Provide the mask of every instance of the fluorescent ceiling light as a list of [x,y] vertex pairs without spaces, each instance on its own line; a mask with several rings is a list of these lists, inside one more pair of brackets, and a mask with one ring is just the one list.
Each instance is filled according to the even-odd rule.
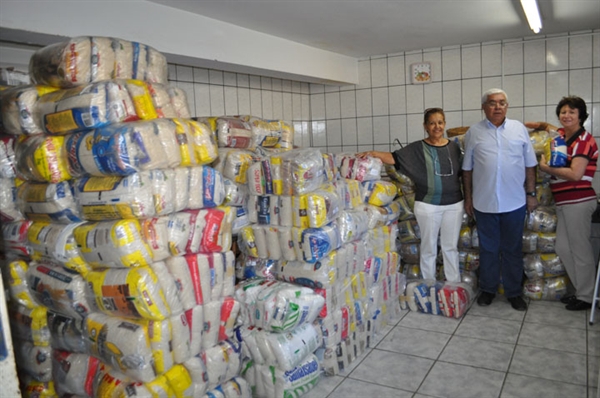
[[530,27],[535,34],[539,33],[542,27],[542,24],[537,2],[536,0],[520,0],[527,19]]

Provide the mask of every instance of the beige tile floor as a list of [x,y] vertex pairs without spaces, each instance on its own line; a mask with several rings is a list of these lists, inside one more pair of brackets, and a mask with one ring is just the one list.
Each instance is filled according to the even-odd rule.
[[589,325],[590,311],[572,312],[565,310],[563,303],[532,300],[526,313],[513,310],[505,298],[500,296],[488,307],[480,307],[475,303],[463,318],[459,320],[407,311],[403,312],[400,319],[382,330],[375,345],[361,356],[341,375],[323,378],[317,386],[304,397],[311,398],[373,398],[396,397],[418,398],[433,397],[482,398],[509,397],[538,398],[598,398],[598,378],[600,366],[600,312],[596,311],[595,325]]

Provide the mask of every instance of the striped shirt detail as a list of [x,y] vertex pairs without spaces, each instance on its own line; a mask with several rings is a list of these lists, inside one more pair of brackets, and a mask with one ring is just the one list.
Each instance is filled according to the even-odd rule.
[[[567,167],[569,167],[573,158],[578,157],[585,157],[588,161],[584,174],[580,180],[576,181],[568,181],[556,177],[552,177],[551,182],[551,189],[553,193],[556,205],[574,204],[596,199],[596,194],[592,186],[592,182],[597,167],[598,153],[598,148],[593,136],[582,128],[572,137],[566,142],[567,146]],[[564,129],[559,129],[558,132],[566,141]]]

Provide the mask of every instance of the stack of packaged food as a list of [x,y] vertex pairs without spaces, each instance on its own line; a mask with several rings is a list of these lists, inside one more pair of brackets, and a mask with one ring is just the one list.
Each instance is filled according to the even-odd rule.
[[[41,49],[31,58],[30,73],[35,84],[1,92],[3,130],[16,137],[14,164],[19,183],[11,204],[27,219],[3,223],[3,272],[10,290],[12,335],[24,342],[15,344],[24,395],[39,394],[66,396],[200,396],[213,389],[251,394],[246,382],[239,377],[242,350],[232,337],[239,304],[233,297],[235,280],[231,228],[234,214],[231,208],[221,206],[226,197],[222,174],[208,166],[218,157],[214,134],[209,125],[190,119],[184,92],[167,84],[167,59],[151,47],[114,38],[79,37]],[[227,367],[210,366],[226,359]],[[9,208],[3,195],[2,210]],[[3,155],[3,165],[12,158]]]
[[[553,196],[549,184],[550,176],[538,170],[537,176],[536,191],[539,207],[528,215],[523,236],[524,268],[526,278],[523,290],[524,295],[533,300],[546,300],[553,301],[558,300],[567,293],[567,288],[569,281],[563,264],[555,252],[556,229],[557,221]],[[532,130],[530,134],[530,140],[538,158],[544,153],[549,162],[551,158],[550,148],[552,140],[558,135],[542,130]]]

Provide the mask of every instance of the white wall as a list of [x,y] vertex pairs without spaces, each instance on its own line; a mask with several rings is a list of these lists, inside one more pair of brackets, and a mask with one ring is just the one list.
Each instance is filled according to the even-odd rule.
[[49,44],[48,38],[70,37],[86,35],[111,36],[147,44],[166,54],[170,62],[243,73],[261,74],[281,78],[325,83],[332,82],[357,83],[358,79],[356,59],[250,30],[226,23],[144,0],[129,1],[95,0],[91,1],[53,0],[38,1],[32,0],[2,1],[0,16],[0,40],[6,41],[14,39],[23,42],[31,42],[44,45]]

